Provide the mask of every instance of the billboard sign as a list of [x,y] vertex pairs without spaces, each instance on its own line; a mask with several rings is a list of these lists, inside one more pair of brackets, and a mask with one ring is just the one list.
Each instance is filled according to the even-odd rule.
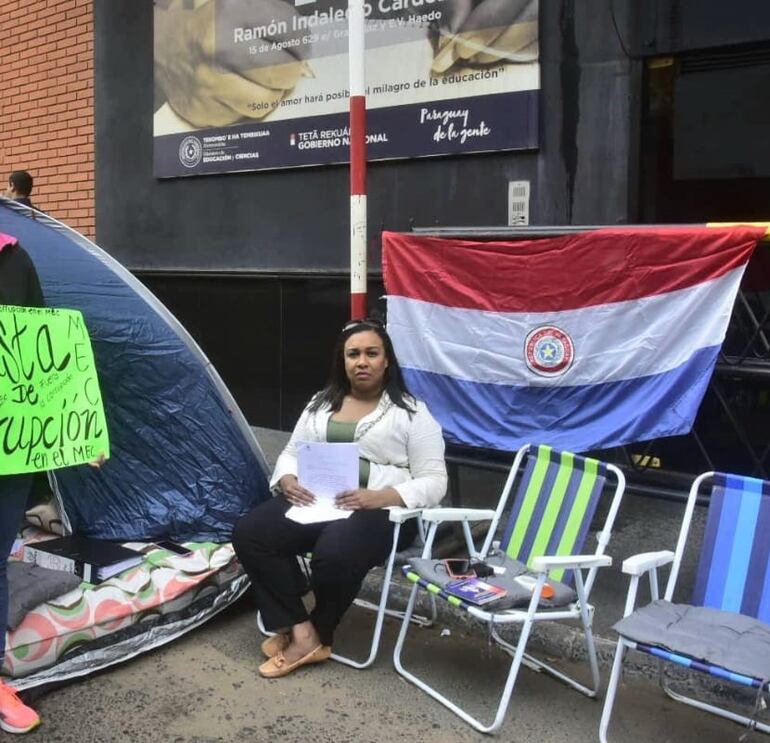
[[[348,101],[348,25],[346,0],[156,0],[154,37],[156,104],[154,116],[154,173],[158,178],[348,162],[349,156]],[[538,57],[538,0],[374,0],[364,3],[366,22],[367,139],[369,160],[379,160],[537,147],[539,70]]]

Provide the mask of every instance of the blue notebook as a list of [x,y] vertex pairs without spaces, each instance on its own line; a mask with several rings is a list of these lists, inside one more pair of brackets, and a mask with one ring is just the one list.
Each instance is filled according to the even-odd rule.
[[481,605],[491,602],[506,595],[507,591],[501,587],[493,585],[474,577],[457,580],[447,584],[445,588],[446,592],[470,603]]

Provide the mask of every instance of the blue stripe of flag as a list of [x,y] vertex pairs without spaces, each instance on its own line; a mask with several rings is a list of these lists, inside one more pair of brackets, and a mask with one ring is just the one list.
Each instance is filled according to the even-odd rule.
[[457,443],[511,451],[528,442],[537,441],[558,449],[578,452],[689,432],[710,378],[720,346],[701,348],[682,365],[665,373],[608,383],[584,386],[514,386],[473,382],[411,368],[403,369],[410,391],[425,402],[442,426],[446,439]]

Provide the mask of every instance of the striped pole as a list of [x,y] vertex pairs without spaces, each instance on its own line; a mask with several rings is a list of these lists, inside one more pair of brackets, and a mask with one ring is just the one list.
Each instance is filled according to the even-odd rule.
[[350,189],[351,195],[350,214],[351,306],[351,319],[362,318],[367,315],[367,206],[366,183],[366,108],[365,85],[365,20],[363,0],[348,0],[350,116]]

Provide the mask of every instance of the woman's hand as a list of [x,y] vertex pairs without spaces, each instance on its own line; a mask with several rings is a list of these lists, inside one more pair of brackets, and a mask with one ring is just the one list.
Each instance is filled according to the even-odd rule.
[[96,469],[100,469],[106,460],[105,452],[100,452],[96,459],[89,462],[88,463],[89,466]]
[[315,501],[315,496],[309,491],[299,485],[296,475],[287,474],[280,478],[279,483],[280,488],[286,498],[292,505],[301,506],[307,506],[312,505]]
[[392,506],[403,506],[404,504],[398,492],[393,488],[388,488],[381,490],[373,490],[360,488],[355,490],[344,491],[335,497],[335,504],[338,508],[346,510],[372,510]]

